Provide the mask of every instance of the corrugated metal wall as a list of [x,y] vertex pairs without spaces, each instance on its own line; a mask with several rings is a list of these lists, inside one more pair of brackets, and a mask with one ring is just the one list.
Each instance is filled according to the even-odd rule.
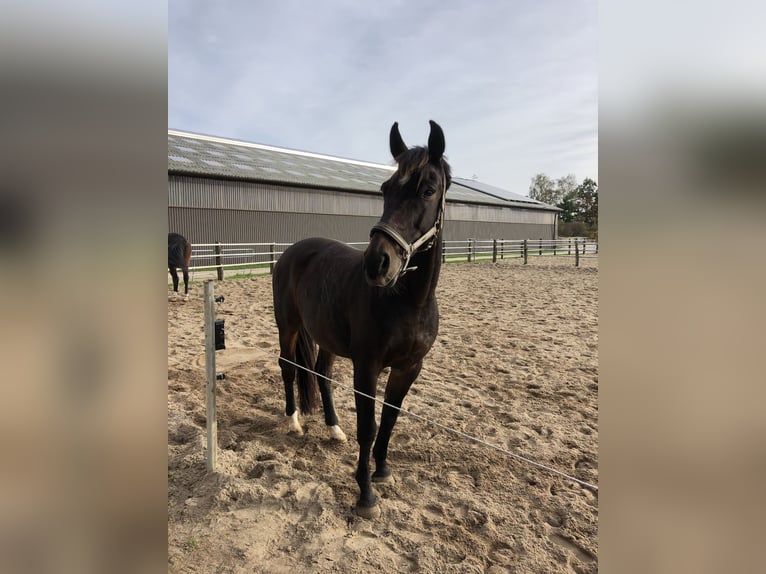
[[264,243],[271,242],[284,243],[293,242],[306,237],[318,236],[331,238],[346,242],[365,241],[373,224],[377,222],[378,217],[338,216],[317,214],[229,210],[176,208],[170,207],[169,212],[169,229],[182,234],[193,243],[210,243],[218,241],[222,243]]
[[[169,229],[182,234],[193,243],[211,243],[217,241],[224,243],[240,243],[293,242],[306,237],[318,236],[331,238],[346,242],[359,242],[367,240],[371,227],[378,221],[378,217],[340,216],[335,215],[227,210],[200,209],[171,207],[169,211]],[[449,220],[445,223],[444,240],[463,240],[468,238],[487,239],[552,239],[553,226],[548,225],[493,223]]]
[[[377,222],[382,211],[382,197],[360,194],[277,186],[266,184],[177,176],[169,176],[169,199],[168,218],[169,230],[181,233],[193,243],[276,242],[293,242],[306,237],[321,236],[348,242],[365,241],[373,224]],[[469,238],[538,239],[556,238],[555,216],[552,212],[474,205],[448,204],[444,235],[446,240],[461,240]]]

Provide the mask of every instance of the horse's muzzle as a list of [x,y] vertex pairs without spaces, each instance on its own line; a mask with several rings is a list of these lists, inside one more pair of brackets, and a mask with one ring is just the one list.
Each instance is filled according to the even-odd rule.
[[365,278],[368,284],[372,286],[383,287],[389,287],[394,285],[398,276],[402,264],[396,248],[383,234],[378,233],[374,233],[364,254],[363,263]]

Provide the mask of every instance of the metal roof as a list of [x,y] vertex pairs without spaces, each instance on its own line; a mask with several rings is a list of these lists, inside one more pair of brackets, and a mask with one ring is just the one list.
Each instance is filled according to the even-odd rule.
[[533,199],[527,196],[520,195],[479,181],[454,177],[453,181],[477,191],[517,203],[527,203],[539,206],[553,207]]
[[[381,185],[395,171],[395,166],[361,161],[240,141],[173,130],[168,130],[168,172],[172,173],[286,184],[379,194]],[[447,201],[534,209],[557,210],[557,208],[476,181],[454,178],[448,193]]]

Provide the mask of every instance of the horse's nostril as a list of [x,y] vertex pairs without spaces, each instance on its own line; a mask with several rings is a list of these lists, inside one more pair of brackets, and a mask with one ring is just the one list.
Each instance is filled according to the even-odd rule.
[[387,254],[382,252],[381,256],[378,271],[379,275],[383,275],[388,269],[389,265],[389,258]]
[[389,266],[389,257],[385,252],[379,251],[368,254],[370,255],[364,257],[363,265],[364,272],[368,279],[374,281],[387,273]]

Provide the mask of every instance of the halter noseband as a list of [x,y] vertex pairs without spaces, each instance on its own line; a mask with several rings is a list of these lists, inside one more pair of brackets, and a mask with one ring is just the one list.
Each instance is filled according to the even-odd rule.
[[442,227],[444,214],[446,203],[446,175],[443,182],[443,192],[440,207],[435,221],[431,228],[413,243],[408,243],[399,232],[390,225],[384,222],[380,221],[371,227],[370,237],[375,230],[383,232],[399,246],[403,252],[401,256],[402,262],[402,266],[396,278],[400,277],[409,271],[417,269],[417,267],[408,267],[410,259],[414,254],[420,251],[427,251],[432,248],[438,234]]

